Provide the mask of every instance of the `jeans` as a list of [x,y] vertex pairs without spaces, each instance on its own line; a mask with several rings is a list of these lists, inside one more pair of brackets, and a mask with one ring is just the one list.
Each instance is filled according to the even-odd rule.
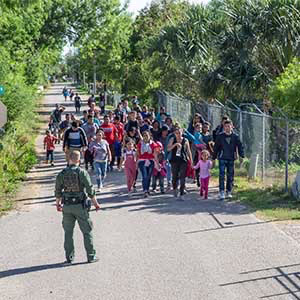
[[169,161],[168,160],[166,164],[167,178],[167,183],[169,187],[171,184],[172,176],[171,169],[171,165]]
[[160,174],[159,174],[155,176],[153,174],[152,179],[152,187],[155,192],[157,185],[157,181],[159,181],[160,191],[163,192],[164,192],[164,180],[165,176],[163,176]]
[[94,169],[96,173],[97,179],[96,177],[97,183],[98,187],[99,186],[104,183],[103,182],[106,176],[107,166],[107,161],[103,162],[94,162]]
[[50,157],[50,162],[53,162],[54,158],[53,152],[55,151],[53,150],[47,150],[46,156],[46,160],[48,161]]
[[219,160],[219,188],[220,192],[224,192],[225,188],[225,170],[226,172],[226,190],[227,192],[231,192],[232,190],[234,175],[234,161],[232,160]]
[[141,172],[142,176],[142,181],[143,191],[145,192],[149,192],[150,184],[153,171],[154,165],[154,161],[152,160],[150,160],[150,162],[149,166],[145,166],[145,162],[147,161],[140,161],[138,162],[138,166]]
[[112,160],[112,165],[116,164],[115,163],[115,158],[117,158],[117,167],[120,167],[121,158],[122,154],[122,146],[121,142],[117,141],[114,144],[114,151],[115,155]]

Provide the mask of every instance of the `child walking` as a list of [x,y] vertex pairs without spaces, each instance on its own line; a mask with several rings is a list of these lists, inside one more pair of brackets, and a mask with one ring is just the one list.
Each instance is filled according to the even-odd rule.
[[200,194],[201,198],[203,195],[205,200],[206,199],[208,198],[208,191],[210,175],[210,169],[212,168],[213,164],[211,160],[209,160],[209,156],[210,156],[209,152],[207,150],[203,150],[200,155],[200,158],[198,162],[194,167],[194,169],[200,169],[199,177],[200,179]]
[[58,140],[57,137],[53,136],[50,130],[46,130],[46,135],[44,138],[44,150],[46,150],[46,164],[48,164],[50,158],[51,167],[52,166],[54,166],[54,151],[55,147],[54,143]]
[[136,178],[137,162],[137,150],[136,152],[134,141],[130,139],[127,143],[125,148],[123,152],[121,166],[124,162],[124,169],[127,181],[128,193],[129,197],[132,193],[132,189],[135,183]]
[[164,156],[164,152],[160,152],[157,157],[158,161],[155,161],[152,179],[152,186],[154,193],[156,190],[157,181],[159,181],[161,195],[165,193],[164,186],[164,181],[166,177],[167,173],[166,166],[166,161]]

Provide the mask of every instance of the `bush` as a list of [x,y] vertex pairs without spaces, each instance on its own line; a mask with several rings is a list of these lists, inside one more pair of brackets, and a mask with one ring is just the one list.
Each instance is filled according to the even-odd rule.
[[292,117],[299,117],[300,103],[300,59],[295,58],[287,67],[283,73],[276,79],[270,90],[270,95],[273,103],[281,108]]
[[17,96],[23,99],[22,104],[13,110],[16,115],[11,115],[11,109],[9,114],[13,120],[6,125],[6,133],[0,141],[1,145],[0,149],[0,213],[4,210],[8,209],[12,206],[10,201],[6,199],[10,193],[16,190],[17,183],[24,178],[26,172],[36,163],[35,144],[35,131],[38,118],[35,112],[37,104],[37,98],[34,94],[33,89],[28,88],[24,88],[17,93]]

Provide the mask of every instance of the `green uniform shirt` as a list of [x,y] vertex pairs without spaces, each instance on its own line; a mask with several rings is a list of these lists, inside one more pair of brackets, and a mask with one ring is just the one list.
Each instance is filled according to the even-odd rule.
[[[64,177],[68,168],[75,169],[79,168],[79,192],[83,192],[89,196],[91,199],[96,194],[92,184],[90,176],[87,171],[77,166],[73,165],[71,165],[59,173],[56,178],[55,195],[56,198],[61,198],[63,197],[64,189]],[[78,188],[77,185],[76,183],[76,188]]]

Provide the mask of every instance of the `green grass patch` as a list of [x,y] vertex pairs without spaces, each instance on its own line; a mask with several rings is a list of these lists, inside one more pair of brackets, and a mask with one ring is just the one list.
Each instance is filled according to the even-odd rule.
[[106,105],[105,108],[106,111],[113,111],[115,108],[111,105]]
[[80,94],[89,94],[89,91],[87,87],[83,85],[78,85],[80,86],[76,86],[76,92],[78,92]]
[[[296,220],[300,219],[300,202],[294,199],[291,193],[285,193],[283,185],[271,185],[267,186],[259,179],[249,179],[247,175],[247,170],[244,168],[239,168],[237,163],[235,170],[233,201],[235,201],[247,205],[251,211],[261,218],[267,220]],[[218,178],[219,172],[218,167],[214,167],[212,171],[213,178]],[[299,167],[294,169],[299,170]]]
[[14,206],[13,196],[17,189],[21,180],[23,180],[27,172],[37,161],[35,150],[35,143],[36,133],[39,125],[38,122],[38,116],[35,111],[37,107],[38,101],[37,97],[34,92],[26,94],[27,98],[23,100],[27,104],[22,106],[22,110],[20,110],[13,120],[7,124],[5,135],[0,140],[0,197],[0,215],[10,209]]
[[235,179],[234,198],[233,199],[249,206],[251,210],[257,213],[257,215],[265,219],[272,220],[285,220],[300,219],[300,203],[294,199],[290,193],[285,193],[282,186],[273,186],[265,187],[262,182],[251,180],[241,176],[237,176]]

